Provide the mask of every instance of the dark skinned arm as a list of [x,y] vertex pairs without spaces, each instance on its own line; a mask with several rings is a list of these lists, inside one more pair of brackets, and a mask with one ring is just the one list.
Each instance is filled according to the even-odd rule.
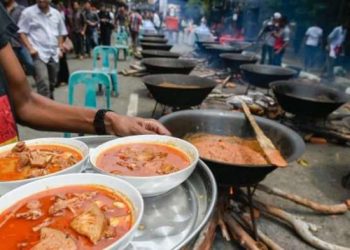
[[[53,131],[62,131],[82,133],[95,133],[93,122],[97,110],[79,107],[75,107],[59,103],[37,94],[31,91],[25,75],[20,64],[17,59],[10,45],[8,44],[0,50],[0,65],[8,82],[9,94],[13,102],[16,116],[21,124],[37,129]],[[105,124],[107,133],[121,136],[137,134],[150,134],[154,133],[161,134],[170,134],[167,130],[155,120],[130,117],[119,115],[112,112],[108,112],[105,117]]]

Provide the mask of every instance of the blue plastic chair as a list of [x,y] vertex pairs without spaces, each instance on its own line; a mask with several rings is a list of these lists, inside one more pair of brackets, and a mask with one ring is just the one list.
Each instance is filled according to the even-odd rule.
[[[111,80],[108,74],[101,72],[93,71],[89,71],[83,70],[85,71],[77,71],[71,74],[68,85],[68,101],[69,105],[74,105],[74,94],[76,85],[83,84],[85,87],[85,99],[84,106],[91,108],[96,108],[97,106],[96,90],[98,85],[100,84],[105,87],[106,104],[104,108],[110,109],[111,104],[110,99],[110,92]],[[64,133],[64,137],[71,137],[71,133]]]
[[[112,46],[98,46],[94,48],[93,53],[93,70],[97,72],[101,72],[106,73],[110,76],[112,84],[112,90],[113,92],[116,97],[119,93],[119,85],[117,69],[118,53],[118,49]],[[113,60],[113,64],[110,63],[110,56],[112,56]],[[98,63],[99,58],[101,58],[101,64]]]
[[120,31],[115,33],[115,38],[116,44],[113,46],[116,47],[118,50],[118,60],[119,58],[119,53],[122,49],[124,53],[124,60],[126,60],[129,54],[128,37],[128,36],[127,32],[123,31]]

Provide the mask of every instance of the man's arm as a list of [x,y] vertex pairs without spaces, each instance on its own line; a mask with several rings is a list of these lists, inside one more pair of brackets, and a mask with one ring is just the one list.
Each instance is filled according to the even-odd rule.
[[[13,102],[16,116],[20,123],[36,129],[55,131],[62,131],[84,133],[95,133],[93,122],[96,112],[96,110],[79,107],[74,107],[56,102],[35,93],[31,90],[21,66],[16,57],[10,45],[8,44],[0,50],[0,65],[8,82],[9,94]],[[170,134],[164,127],[154,120],[149,120],[138,118],[133,118],[119,115],[112,112],[108,112],[105,117],[105,124],[107,133],[123,136],[123,135],[155,133],[162,134]]]

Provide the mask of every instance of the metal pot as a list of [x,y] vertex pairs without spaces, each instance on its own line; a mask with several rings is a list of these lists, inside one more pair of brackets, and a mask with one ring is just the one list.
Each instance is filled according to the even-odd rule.
[[[203,101],[217,84],[215,81],[208,79],[195,76],[184,75],[180,74],[157,74],[153,75],[150,75],[142,78],[143,82],[151,93],[154,98],[157,102],[167,106],[181,108],[187,108],[200,105]],[[163,83],[170,83],[170,86]]]
[[271,82],[283,80],[288,80],[296,76],[297,72],[294,70],[277,66],[268,65],[250,64],[246,64],[239,66],[243,74],[243,78],[250,84],[258,87],[268,89]]
[[196,64],[194,61],[185,60],[181,59],[165,58],[146,58],[142,60],[143,65],[145,66],[147,71],[150,73],[157,74],[161,73],[176,74],[188,74],[195,68]]
[[[160,120],[170,131],[175,137],[183,138],[186,134],[200,132],[223,135],[232,135],[250,138],[255,136],[253,130],[243,114],[239,112],[232,112],[216,110],[186,110],[172,113],[161,118]],[[245,186],[256,184],[264,179],[267,174],[276,169],[273,165],[238,165],[225,163],[207,159],[203,159],[208,165],[212,171],[218,183],[222,185]],[[304,153],[305,146],[304,142],[300,136],[292,130],[277,122],[267,119],[259,117],[255,117],[259,125],[265,133],[277,147],[288,162],[296,161]]]
[[169,41],[168,40],[164,38],[152,37],[149,37],[145,38],[141,38],[140,41],[142,43],[158,43],[165,44]]
[[155,57],[162,58],[174,58],[176,59],[180,57],[180,54],[178,53],[168,51],[160,50],[142,50],[141,53],[142,57],[145,58],[151,58]]
[[285,111],[298,115],[316,117],[327,117],[331,113],[347,102],[349,99],[347,95],[334,89],[316,84],[308,84],[302,83],[295,81],[280,81],[269,84],[278,102]]
[[244,55],[240,54],[232,53],[223,53],[219,55],[220,57],[224,62],[226,66],[227,67],[231,69],[231,72],[238,74],[240,71],[240,66],[244,64],[255,64],[258,60],[259,59],[255,56]]
[[170,51],[173,46],[168,44],[158,43],[141,43],[141,46],[143,50],[161,50]]
[[143,38],[163,38],[166,36],[163,34],[143,34],[143,36],[142,34]]

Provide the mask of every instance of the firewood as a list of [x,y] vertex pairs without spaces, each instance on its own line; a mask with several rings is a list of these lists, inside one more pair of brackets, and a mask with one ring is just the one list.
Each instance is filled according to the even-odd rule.
[[[284,250],[284,248],[283,248],[276,243],[264,233],[259,229],[257,229],[257,233],[260,241],[262,241],[269,249],[274,250]],[[251,220],[250,215],[246,214],[243,214],[241,217],[242,221],[249,227],[252,228],[252,224]]]
[[286,223],[293,228],[296,232],[301,238],[312,246],[319,249],[326,250],[350,250],[350,248],[337,245],[324,241],[320,239],[313,235],[311,231],[315,231],[314,225],[304,221],[281,209],[273,206],[265,204],[255,199],[253,204],[260,209],[262,213],[278,218]]
[[240,245],[246,249],[251,250],[260,250],[258,246],[257,247],[257,242],[246,232],[238,222],[233,219],[231,215],[227,212],[225,212],[224,215],[224,221],[226,222],[229,229],[233,237],[237,240]]
[[228,231],[225,223],[223,217],[224,212],[224,208],[223,201],[222,203],[218,205],[218,224],[221,230],[222,235],[223,237],[226,241],[230,241],[231,239],[231,238]]
[[193,250],[208,250],[212,249],[212,246],[214,241],[216,228],[218,224],[218,215],[216,210],[206,225],[202,230],[199,235],[197,240],[194,245]]
[[349,209],[350,211],[350,199],[344,202],[344,203],[333,205],[327,205],[318,203],[299,196],[294,194],[287,193],[277,188],[273,188],[266,186],[262,184],[259,184],[257,188],[257,189],[266,193],[280,197],[291,201],[295,203],[311,209],[317,212],[324,214],[341,214],[346,213]]
[[130,67],[132,69],[140,71],[144,70],[145,68],[139,65],[135,64],[131,64]]
[[315,144],[327,144],[327,139],[320,137],[311,137],[310,139],[310,143]]
[[222,82],[222,87],[225,88],[227,83],[228,83],[231,78],[231,75],[227,76]]

